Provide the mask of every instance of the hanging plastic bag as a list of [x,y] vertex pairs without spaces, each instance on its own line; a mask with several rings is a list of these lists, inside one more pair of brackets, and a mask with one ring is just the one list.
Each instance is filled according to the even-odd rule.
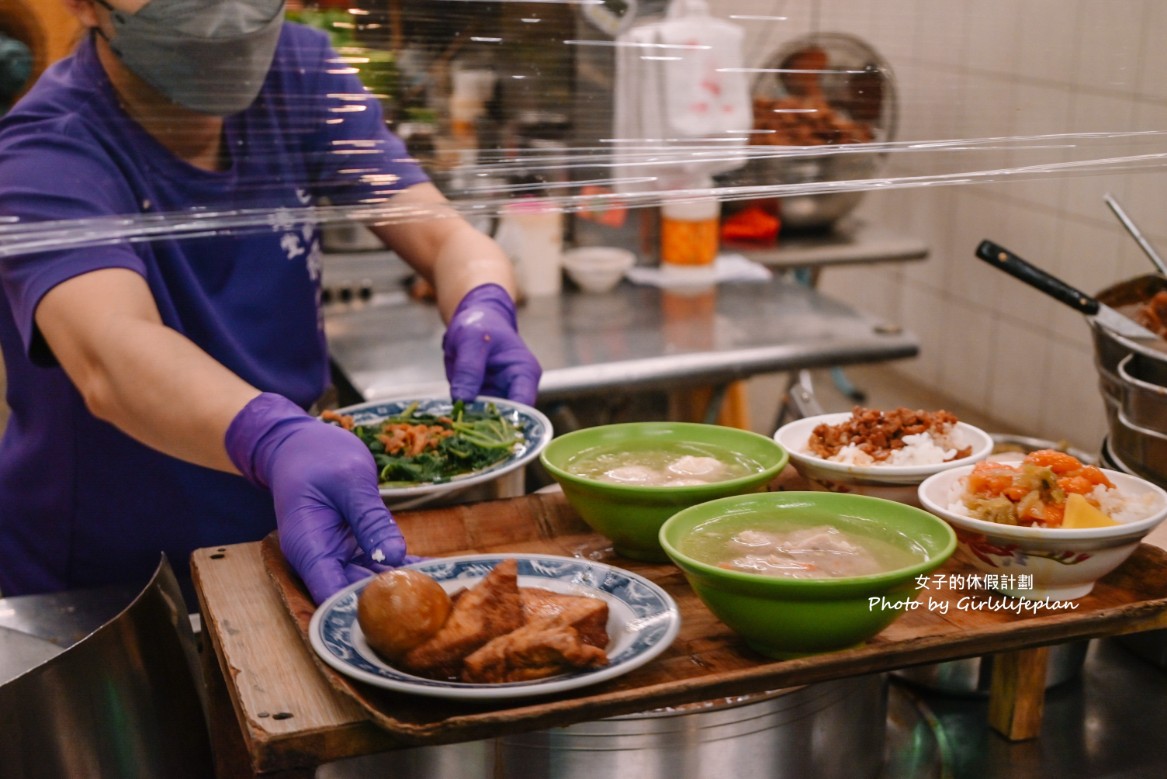
[[616,174],[620,191],[664,190],[687,187],[704,178],[741,167],[745,161],[745,151],[753,121],[750,92],[742,58],[744,32],[739,26],[710,15],[706,0],[673,0],[664,20],[631,28],[617,38],[614,132],[618,146]]

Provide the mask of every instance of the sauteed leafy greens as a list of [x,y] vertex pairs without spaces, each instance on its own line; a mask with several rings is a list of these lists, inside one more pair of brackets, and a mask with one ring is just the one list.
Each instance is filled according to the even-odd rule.
[[384,487],[405,487],[413,485],[444,482],[480,471],[506,459],[524,439],[522,427],[503,416],[494,403],[484,404],[481,410],[468,409],[463,401],[456,401],[448,415],[418,412],[418,403],[411,404],[398,414],[367,424],[355,424],[351,416],[328,411],[321,415],[322,420],[350,430],[368,446],[378,466],[380,485]]

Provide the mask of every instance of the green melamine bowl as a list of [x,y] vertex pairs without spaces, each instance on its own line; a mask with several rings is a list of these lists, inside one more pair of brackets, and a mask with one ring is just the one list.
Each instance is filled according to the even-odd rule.
[[[789,491],[730,497],[704,503],[678,512],[661,527],[659,542],[671,560],[681,568],[690,586],[712,613],[736,633],[754,650],[769,657],[783,659],[854,647],[873,637],[908,610],[927,607],[923,600],[917,600],[921,580],[952,556],[958,540],[948,524],[922,509],[875,497],[837,493]],[[732,570],[694,558],[687,553],[692,537],[712,533],[743,516],[748,516],[752,526],[767,530],[779,530],[812,522],[879,539],[912,551],[911,561],[881,573],[845,578],[794,579]]]
[[[680,510],[714,499],[764,490],[786,466],[789,458],[786,450],[770,438],[747,431],[718,425],[680,422],[633,422],[592,427],[570,432],[553,439],[541,453],[540,459],[547,472],[561,487],[568,502],[592,529],[610,539],[616,552],[631,559],[665,562],[669,559],[660,546],[659,531],[666,520]],[[656,486],[608,482],[572,473],[572,465],[601,451],[650,451],[673,446],[695,447],[699,449],[728,451],[757,466],[746,476],[704,484],[679,486]]]

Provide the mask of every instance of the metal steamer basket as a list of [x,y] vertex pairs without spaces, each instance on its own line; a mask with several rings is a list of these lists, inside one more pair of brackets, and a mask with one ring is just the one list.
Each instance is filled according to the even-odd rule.
[[[1093,322],[1092,333],[1100,388],[1107,420],[1108,432],[1104,455],[1117,469],[1145,478],[1167,488],[1167,339],[1161,344],[1138,342],[1117,334]],[[1167,278],[1157,274],[1147,274],[1114,285],[1100,292],[1096,297],[1102,303],[1119,310],[1147,302],[1157,293],[1167,288]]]
[[[1167,488],[1167,340],[1161,345],[1135,342],[1093,323],[1093,340],[1100,387],[1108,422],[1108,435],[1102,446],[1101,458],[1105,466],[1144,478]],[[1118,309],[1144,303],[1167,287],[1167,277],[1154,272],[1118,283],[1100,292],[1096,297],[1100,302]],[[1116,642],[1159,668],[1167,669],[1167,629],[1117,637]]]
[[899,118],[895,79],[890,64],[865,41],[847,34],[823,32],[806,35],[788,41],[768,58],[752,88],[756,128],[750,157],[743,167],[718,178],[724,186],[783,186],[800,188],[800,193],[780,196],[782,228],[800,231],[828,230],[857,206],[864,193],[862,182],[877,177],[886,157],[877,145],[894,140]]

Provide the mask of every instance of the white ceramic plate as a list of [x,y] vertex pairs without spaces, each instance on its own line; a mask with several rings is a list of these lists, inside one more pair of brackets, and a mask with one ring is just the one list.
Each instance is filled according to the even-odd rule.
[[430,697],[482,701],[502,700],[550,694],[592,685],[628,673],[655,658],[673,642],[681,623],[676,603],[663,589],[639,575],[601,563],[577,558],[518,553],[470,555],[426,560],[409,566],[429,574],[449,592],[473,586],[500,562],[508,558],[519,561],[519,587],[540,587],[562,592],[603,598],[609,605],[609,664],[603,668],[560,675],[536,681],[495,684],[479,684],[434,680],[408,674],[385,663],[369,646],[357,622],[357,598],[369,580],[349,586],[329,599],[316,610],[309,624],[310,644],[328,665],[349,677],[386,689]]
[[820,424],[837,425],[851,419],[851,412],[840,412],[807,417],[784,425],[775,432],[774,439],[790,453],[791,460],[804,476],[828,482],[837,481],[841,483],[915,485],[934,473],[983,459],[991,453],[994,443],[990,435],[978,428],[962,422],[957,423],[957,432],[965,445],[973,448],[968,457],[946,463],[925,465],[884,465],[862,466],[831,461],[814,455],[807,451],[807,444],[812,432]]
[[[553,438],[553,428],[547,417],[535,408],[505,399],[483,396],[465,405],[468,410],[481,411],[489,404],[494,404],[502,416],[521,427],[522,439],[507,458],[487,468],[443,482],[422,483],[408,486],[381,486],[380,493],[393,508],[406,508],[416,504],[408,501],[415,498],[443,496],[494,480],[533,461]],[[413,403],[418,403],[418,412],[430,414],[447,414],[452,411],[453,401],[447,397],[433,398],[408,398],[380,400],[338,409],[336,413],[352,416],[355,424],[368,425],[403,412]]]

